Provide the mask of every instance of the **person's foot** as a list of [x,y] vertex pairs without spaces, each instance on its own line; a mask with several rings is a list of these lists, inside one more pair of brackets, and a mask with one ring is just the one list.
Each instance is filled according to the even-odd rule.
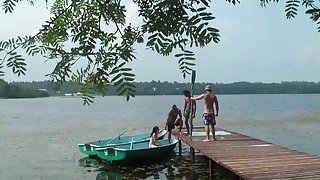
[[211,140],[207,139],[205,139],[201,141],[205,142],[209,142]]
[[212,141],[216,141],[219,140],[215,138],[213,139],[212,140]]

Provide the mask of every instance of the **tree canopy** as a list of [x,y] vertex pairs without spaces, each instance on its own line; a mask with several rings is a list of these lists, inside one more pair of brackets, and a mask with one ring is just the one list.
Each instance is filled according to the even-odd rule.
[[[143,44],[146,48],[165,56],[174,55],[177,59],[178,66],[184,78],[193,70],[196,58],[192,48],[204,47],[210,43],[219,43],[219,30],[210,24],[215,18],[208,8],[214,3],[209,0],[91,0],[57,0],[50,2],[46,1],[50,9],[51,17],[34,36],[15,37],[8,40],[0,41],[0,52],[2,56],[0,60],[0,75],[4,75],[2,68],[11,68],[13,72],[19,76],[25,74],[26,68],[26,63],[23,52],[31,56],[41,55],[45,58],[58,60],[56,66],[48,75],[58,86],[67,81],[75,82],[81,85],[81,92],[86,103],[92,102],[93,92],[100,92],[105,96],[109,87],[114,86],[119,95],[125,95],[127,100],[135,95],[135,88],[134,81],[135,75],[128,63],[137,59],[135,48],[137,44]],[[286,18],[296,17],[299,6],[304,6],[311,19],[319,24],[320,10],[313,0],[286,0]],[[126,21],[126,5],[130,2],[134,2],[138,7],[138,11],[142,24],[132,24]],[[23,0],[3,0],[2,8],[5,13],[13,13],[15,5]],[[279,0],[259,0],[262,7],[268,4]],[[227,3],[238,4],[241,0],[226,0]],[[32,5],[36,5],[36,0],[26,0]]]
[[0,98],[27,98],[44,97],[48,97],[49,95],[47,90],[41,89],[36,89],[33,87],[22,87],[18,85],[13,84],[9,84],[3,80],[1,78],[0,80]]

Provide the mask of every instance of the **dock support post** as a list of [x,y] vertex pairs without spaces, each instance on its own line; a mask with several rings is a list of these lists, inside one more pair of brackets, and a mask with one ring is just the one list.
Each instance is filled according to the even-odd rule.
[[190,147],[190,150],[191,160],[193,164],[195,161],[195,151],[193,147]]
[[213,161],[209,158],[208,157],[209,163],[208,162],[209,166],[209,171],[210,179],[213,179]]
[[178,141],[179,151],[179,155],[181,158],[182,154],[182,146],[180,138]]

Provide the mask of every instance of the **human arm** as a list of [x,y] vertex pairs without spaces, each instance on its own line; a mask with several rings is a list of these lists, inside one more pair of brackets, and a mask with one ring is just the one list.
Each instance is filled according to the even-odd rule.
[[180,109],[179,108],[174,116],[175,119],[174,120],[175,127],[176,126],[182,127],[183,124],[181,123],[183,123],[182,118],[182,113]]
[[219,110],[219,105],[217,97],[215,95],[215,100],[214,100],[216,111],[216,116],[218,116]]
[[204,95],[202,94],[203,95],[191,97],[192,100],[200,100],[204,98]]
[[193,107],[192,116],[194,119],[196,112],[196,101],[194,99],[193,101],[192,104],[193,102]]

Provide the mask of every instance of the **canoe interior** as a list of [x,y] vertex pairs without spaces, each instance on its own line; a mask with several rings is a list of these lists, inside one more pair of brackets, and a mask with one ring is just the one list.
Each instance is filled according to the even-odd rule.
[[[132,140],[137,141],[141,141],[148,140],[150,137],[150,133],[145,133],[141,134],[128,136],[120,136],[119,138],[113,139],[115,140],[110,139],[95,141],[87,143],[85,144],[89,144],[94,146],[101,147],[108,145],[127,143],[131,141],[133,136],[134,139]],[[164,130],[159,132],[158,139],[163,139],[166,134],[166,131]]]
[[[131,144],[126,144],[113,146],[114,148],[114,149],[118,150],[127,151],[138,150],[145,149],[149,149],[149,141],[146,141],[142,142],[137,142],[132,144],[132,148],[131,149]],[[168,140],[169,139],[164,139],[166,140],[161,140],[157,141],[157,144],[162,147],[165,146],[166,146],[177,143],[177,139],[172,139],[170,144]]]

